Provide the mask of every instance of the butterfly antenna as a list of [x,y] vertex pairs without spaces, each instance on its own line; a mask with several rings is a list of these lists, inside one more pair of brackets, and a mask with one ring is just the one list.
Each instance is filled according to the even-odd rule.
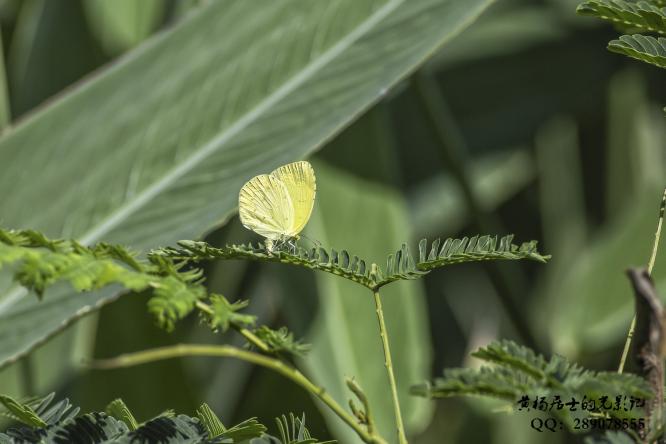
[[300,234],[300,236],[306,239],[316,246],[317,247],[321,247],[322,243],[317,240],[311,238],[303,234]]

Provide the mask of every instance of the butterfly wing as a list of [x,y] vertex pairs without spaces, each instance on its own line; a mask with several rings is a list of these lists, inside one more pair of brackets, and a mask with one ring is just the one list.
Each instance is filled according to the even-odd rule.
[[239,212],[241,223],[247,228],[271,240],[275,240],[289,233],[293,225],[294,211],[288,189],[284,183],[276,176],[264,174],[254,177],[241,188],[239,195]]
[[316,191],[316,181],[314,171],[310,163],[306,161],[299,161],[282,166],[272,172],[271,176],[278,178],[287,188],[293,207],[294,217],[288,235],[293,237],[300,233],[310,218],[315,199]]

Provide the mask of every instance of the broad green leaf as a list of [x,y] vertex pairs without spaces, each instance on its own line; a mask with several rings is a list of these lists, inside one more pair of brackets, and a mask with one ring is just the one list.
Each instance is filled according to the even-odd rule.
[[[2,84],[7,76],[10,80],[14,115],[19,115],[40,103],[77,79],[100,63],[101,58],[89,41],[81,7],[77,2],[57,3],[40,0],[29,0],[21,4],[16,27],[13,32],[8,57],[8,72],[3,74]],[[59,382],[64,370],[78,366],[83,358],[89,358],[95,336],[96,318],[89,317],[31,356],[26,358],[18,370],[21,374],[20,384],[15,382],[11,383],[12,391],[20,389],[27,395],[48,390]],[[5,107],[3,129],[11,123],[9,90],[3,86]],[[52,34],[60,35],[58,40],[53,42]],[[0,282],[0,288],[6,288],[4,282]]]
[[[0,189],[13,191],[3,197],[0,207],[4,226],[36,228],[51,236],[75,237],[84,243],[106,240],[143,249],[197,236],[222,223],[235,211],[238,188],[251,176],[307,155],[379,98],[389,88],[423,62],[440,45],[474,19],[491,0],[413,0],[344,0],[329,2],[235,0],[208,3],[98,75],[16,126],[0,143]],[[0,363],[13,361],[68,322],[114,297],[113,291],[85,295],[51,292],[43,305],[29,298],[15,304],[24,294],[15,290],[0,301]]]
[[46,0],[26,0],[21,3],[15,27],[12,33],[8,52],[7,75],[9,79],[13,117],[21,116],[102,64],[105,59],[91,37],[80,2],[53,2]]
[[135,46],[150,35],[160,23],[164,15],[166,2],[162,0],[85,0],[83,3],[90,27],[107,51],[112,54],[121,52]]
[[7,75],[5,67],[5,61],[4,52],[2,49],[2,40],[0,37],[0,130],[4,130],[9,125],[11,118],[11,114],[8,88],[7,83]]

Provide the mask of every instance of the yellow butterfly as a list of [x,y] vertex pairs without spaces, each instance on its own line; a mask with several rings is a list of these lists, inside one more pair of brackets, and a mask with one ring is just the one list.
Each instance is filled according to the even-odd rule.
[[273,251],[274,247],[299,238],[299,234],[303,229],[309,220],[315,200],[316,188],[316,183],[314,171],[310,163],[306,161],[299,161],[282,166],[270,173],[256,176],[248,181],[241,189],[239,195],[239,210],[240,218],[242,225],[266,238],[266,247],[269,252]]

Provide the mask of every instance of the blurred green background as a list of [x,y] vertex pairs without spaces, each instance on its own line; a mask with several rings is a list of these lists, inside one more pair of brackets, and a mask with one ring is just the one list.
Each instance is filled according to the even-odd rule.
[[[632,314],[632,300],[624,269],[648,262],[663,185],[666,89],[659,70],[607,52],[604,45],[617,34],[609,25],[575,15],[575,0],[504,0],[495,2],[470,27],[430,57],[422,68],[396,85],[309,158],[316,169],[319,194],[306,234],[327,246],[345,249],[379,263],[405,240],[414,248],[419,238],[515,233],[517,241],[539,240],[541,250],[554,256],[550,264],[506,263],[460,265],[428,275],[423,281],[403,283],[386,293],[388,327],[397,357],[397,373],[413,443],[484,443],[579,442],[567,433],[540,435],[530,429],[528,416],[499,414],[490,403],[456,399],[433,402],[409,399],[408,386],[439,375],[443,368],[477,364],[468,353],[496,338],[511,338],[545,353],[560,353],[592,369],[615,369]],[[354,442],[332,418],[323,416],[306,393],[271,373],[240,362],[208,359],[184,359],[107,372],[81,370],[76,364],[89,357],[108,357],[153,346],[182,342],[241,342],[237,336],[214,336],[191,318],[170,335],[157,329],[145,311],[145,297],[124,297],[76,323],[41,346],[37,352],[0,371],[0,391],[19,396],[56,391],[87,410],[98,410],[120,396],[143,420],[167,408],[190,413],[203,401],[208,402],[227,425],[254,415],[269,425],[279,413],[305,411],[312,433],[319,438],[336,437],[343,443]],[[73,90],[81,79],[95,79],[96,70],[121,58],[139,57],[154,33],[165,33],[209,4],[204,1],[7,0],[0,2],[0,22],[6,90],[3,122],[29,121],[33,112]],[[303,363],[305,369],[344,402],[343,376],[355,374],[383,411],[389,403],[370,295],[344,282],[276,265],[235,262],[210,265],[206,274],[211,289],[233,299],[251,299],[250,310],[271,326],[286,325],[315,346]],[[233,218],[206,236],[212,244],[237,243],[258,239]],[[666,290],[666,257],[658,255],[654,275],[659,289]],[[19,155],[0,144],[0,165]],[[138,93],[117,112],[131,114]],[[390,431],[390,405],[379,423]],[[53,152],[52,165],[69,160]],[[220,191],[233,200],[238,189]],[[3,225],[14,218],[0,214]],[[19,147],[29,153],[30,143]]]

